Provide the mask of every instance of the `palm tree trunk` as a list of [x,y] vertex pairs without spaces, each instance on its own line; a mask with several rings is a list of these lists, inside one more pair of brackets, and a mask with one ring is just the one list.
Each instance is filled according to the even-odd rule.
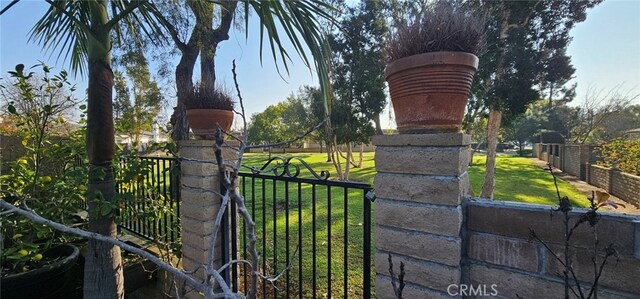
[[[118,206],[113,200],[116,191],[112,165],[112,161],[114,157],[115,145],[112,99],[113,75],[111,68],[111,56],[110,29],[106,25],[108,21],[107,3],[103,1],[93,6],[91,12],[91,28],[96,39],[89,39],[88,56],[89,81],[88,88],[87,131],[86,135],[87,151],[91,170],[89,176],[87,201],[89,218],[89,230],[113,238],[117,238],[117,227],[115,221],[115,210],[111,209],[108,213],[103,213],[102,205]],[[89,239],[84,272],[84,298],[124,298],[123,272],[120,248],[115,246]]]

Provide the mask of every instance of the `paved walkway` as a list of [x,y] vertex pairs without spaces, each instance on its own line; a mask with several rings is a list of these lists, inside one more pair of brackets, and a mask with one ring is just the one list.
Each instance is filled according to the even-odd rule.
[[[555,175],[570,184],[575,188],[586,195],[586,196],[591,197],[593,191],[600,191],[607,192],[604,189],[591,185],[584,181],[583,181],[576,177],[566,173],[557,168],[554,168],[553,171]],[[610,200],[616,203],[624,204],[626,207],[620,207],[617,209],[610,207],[605,207],[604,210],[611,212],[617,212],[629,214],[640,214],[640,209],[630,204],[615,196],[611,195]],[[536,158],[530,158],[536,165],[543,169],[547,169],[548,165],[546,161],[540,160]]]

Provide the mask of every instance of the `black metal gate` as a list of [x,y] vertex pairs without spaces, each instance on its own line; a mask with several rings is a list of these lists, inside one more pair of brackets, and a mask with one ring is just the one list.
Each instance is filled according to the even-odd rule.
[[[247,167],[251,172],[241,173],[239,185],[247,207],[256,224],[257,248],[261,258],[261,273],[271,277],[282,275],[272,282],[263,279],[259,279],[258,298],[300,298],[333,297],[370,298],[372,293],[371,228],[371,205],[375,197],[371,185],[362,183],[328,180],[329,173],[324,171],[319,174],[300,158],[272,158],[261,168]],[[233,228],[230,235],[224,236],[229,247],[224,250],[230,254],[222,254],[234,260],[249,258],[247,247],[248,242],[243,220],[236,217],[226,217],[226,224]],[[230,278],[234,291],[245,292],[248,287],[250,274],[248,265],[236,263],[226,275]],[[237,215],[237,207],[231,203],[228,215]],[[223,228],[223,232],[230,231]]]

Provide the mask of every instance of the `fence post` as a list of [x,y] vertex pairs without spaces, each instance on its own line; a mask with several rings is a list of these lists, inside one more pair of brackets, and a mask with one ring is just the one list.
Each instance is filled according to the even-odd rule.
[[[187,271],[195,271],[192,275],[198,280],[204,280],[205,273],[201,266],[208,262],[209,248],[213,230],[215,218],[220,208],[221,200],[220,195],[220,184],[218,167],[215,163],[215,142],[211,140],[186,140],[179,143],[181,157],[206,161],[211,161],[212,163],[189,161],[185,160],[181,162],[181,208],[182,264],[183,269]],[[219,231],[215,248],[215,267],[221,267],[223,258],[223,232]],[[185,294],[187,298],[203,298],[188,286],[185,286]],[[225,149],[223,153],[225,160],[233,160],[238,156],[234,151]]]
[[405,298],[422,298],[449,297],[448,290],[454,284],[454,292],[461,281],[461,271],[462,243],[461,232],[463,217],[461,205],[463,196],[468,195],[470,188],[467,170],[469,159],[470,136],[462,133],[436,133],[432,134],[406,134],[375,136],[373,140],[376,147],[375,161],[377,173],[375,180],[375,186],[377,198],[375,212],[375,238],[376,298],[393,298],[393,290],[389,273],[388,254],[392,255],[395,275],[399,274],[399,266],[401,262],[405,264],[405,278],[406,286],[403,294]]

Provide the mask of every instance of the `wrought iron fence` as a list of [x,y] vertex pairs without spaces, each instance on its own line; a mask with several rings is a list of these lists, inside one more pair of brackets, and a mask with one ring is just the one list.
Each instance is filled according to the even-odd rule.
[[[247,207],[256,225],[257,247],[261,257],[261,273],[274,276],[282,272],[282,276],[271,284],[261,279],[259,287],[259,297],[264,298],[274,297],[293,298],[339,297],[370,298],[372,281],[371,241],[371,207],[375,198],[371,185],[362,183],[329,180],[329,173],[324,171],[319,174],[300,158],[272,158],[261,169],[249,167],[250,172],[241,172],[239,185]],[[237,216],[227,217],[226,224],[231,226],[230,235],[225,236],[230,247],[225,249],[230,259],[248,259],[247,246],[248,242],[244,222],[238,220]],[[244,264],[234,264],[227,276],[231,279],[233,290],[245,292],[249,282],[249,267]],[[231,203],[228,215],[237,215],[237,206]],[[312,178],[305,178],[300,173],[307,173]],[[230,230],[223,228],[223,232]]]
[[[118,182],[117,191],[122,194],[133,194],[132,198],[127,198],[120,210],[120,226],[142,237],[152,240],[158,240],[166,242],[175,242],[179,237],[180,231],[179,226],[180,216],[180,189],[178,168],[180,163],[177,159],[166,157],[137,157],[135,158],[121,158],[117,170]],[[137,171],[127,171],[136,166]],[[137,177],[124,178],[126,176],[136,176],[137,172]]]

